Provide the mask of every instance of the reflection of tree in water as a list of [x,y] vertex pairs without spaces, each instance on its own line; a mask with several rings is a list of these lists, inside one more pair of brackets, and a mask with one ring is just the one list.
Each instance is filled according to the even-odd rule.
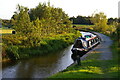
[[70,52],[71,46],[59,52],[55,53],[51,53],[51,54],[39,57],[37,57],[30,59],[17,61],[14,63],[15,62],[10,62],[6,64],[4,64],[3,69],[3,75],[4,73],[3,77],[6,78],[10,78],[8,77],[13,78],[44,78],[49,76],[64,69],[70,65],[71,63],[72,65],[72,61],[70,57],[71,51]]
[[33,75],[34,69],[34,65],[31,63],[27,63],[29,62],[25,61],[21,63],[20,63],[17,68],[18,68],[16,71],[16,77],[19,78],[31,78]]
[[2,62],[2,69],[5,69],[11,66],[13,66],[19,63],[19,61],[10,61],[6,62]]
[[54,66],[53,68],[53,64],[56,64],[55,63],[58,59],[59,58],[55,55],[49,55],[51,56],[47,56],[43,57],[45,56],[36,59],[36,58],[28,60],[23,61],[20,63],[18,65],[16,72],[16,77],[19,78],[33,78],[37,75],[35,74],[39,75],[38,78],[41,77],[47,76],[44,74],[48,74],[52,71],[54,71],[55,65]]

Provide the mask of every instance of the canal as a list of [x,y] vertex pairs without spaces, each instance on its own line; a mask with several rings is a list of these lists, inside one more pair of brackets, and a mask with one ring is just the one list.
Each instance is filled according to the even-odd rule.
[[44,56],[32,58],[32,59],[23,60],[12,62],[8,62],[2,63],[2,78],[46,78],[56,73],[65,69],[74,62],[73,61],[71,58],[71,53],[72,55],[71,49],[72,45],[63,50],[59,52],[52,54]]

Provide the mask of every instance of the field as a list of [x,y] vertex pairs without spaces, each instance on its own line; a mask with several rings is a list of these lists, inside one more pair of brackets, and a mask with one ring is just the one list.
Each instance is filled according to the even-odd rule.
[[77,24],[73,24],[73,26],[80,27],[93,27],[95,25],[83,25]]
[[13,29],[5,28],[0,28],[0,34],[12,34]]
[[94,26],[95,25],[85,25],[73,24],[73,26],[76,26],[75,29],[79,29],[86,30],[93,30]]

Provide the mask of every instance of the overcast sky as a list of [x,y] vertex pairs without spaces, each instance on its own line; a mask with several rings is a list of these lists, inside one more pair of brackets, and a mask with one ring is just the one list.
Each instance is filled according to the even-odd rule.
[[[79,15],[86,16],[91,16],[91,14],[95,11],[100,12],[104,12],[107,16],[108,18],[113,17],[113,18],[118,17],[118,3],[120,0],[50,0],[51,6],[52,5],[54,5],[54,7],[59,7],[63,9],[70,17],[75,16],[75,17]],[[35,8],[40,2],[44,3],[42,2],[48,2],[49,0],[0,0],[0,18],[5,19],[10,19],[16,10],[16,5],[19,4],[26,7],[31,8]]]

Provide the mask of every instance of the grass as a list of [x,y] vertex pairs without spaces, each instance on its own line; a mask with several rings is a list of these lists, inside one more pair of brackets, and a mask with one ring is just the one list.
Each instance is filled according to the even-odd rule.
[[111,60],[98,60],[99,56],[100,56],[99,53],[101,52],[94,52],[87,57],[86,56],[87,60],[82,61],[82,66],[75,65],[68,68],[63,71],[56,74],[50,77],[51,78],[117,78],[115,79],[119,78],[120,73],[119,70],[120,67],[118,65],[118,55],[119,57],[118,53],[120,53],[120,48],[117,47],[117,42],[116,42],[111,46],[113,54],[113,59]]
[[93,30],[94,28],[93,29],[94,25],[85,25],[73,24],[73,26],[76,26],[75,29],[84,30]]
[[77,24],[73,24],[74,26],[79,27],[93,27],[95,25],[85,25]]

